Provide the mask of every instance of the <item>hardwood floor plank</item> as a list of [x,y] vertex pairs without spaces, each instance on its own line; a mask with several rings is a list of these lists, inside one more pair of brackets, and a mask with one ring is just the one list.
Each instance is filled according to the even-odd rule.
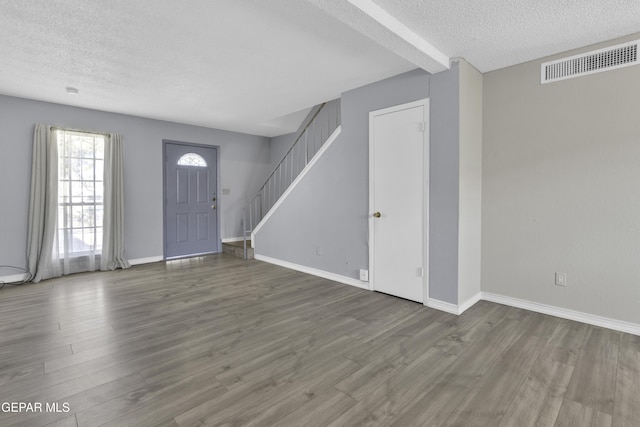
[[[79,392],[68,387],[56,388],[51,388],[30,396],[23,401],[36,402],[57,402],[61,405],[67,403],[71,412],[77,415],[86,409],[102,403],[110,401],[124,393],[130,392],[136,389],[142,381],[140,375],[129,375],[118,379],[95,386]],[[0,419],[0,425],[17,426],[22,426],[27,427],[37,425],[44,425],[68,417],[70,413],[60,412],[46,412],[40,413],[35,412],[27,414],[12,415],[9,419]]]
[[595,409],[570,400],[565,400],[562,406],[554,427],[610,427],[612,424],[612,416],[598,411]]
[[333,357],[314,364],[313,369],[310,365],[309,370],[297,371],[285,376],[287,382],[279,393],[273,393],[263,402],[263,406],[251,406],[248,411],[238,412],[224,422],[232,425],[255,426],[271,425],[304,405],[329,389],[340,379],[354,372],[359,366],[347,359],[340,357]]
[[613,415],[613,411],[618,360],[618,353],[621,333],[614,331],[595,327],[592,328],[578,357],[566,395],[567,399],[605,414]]
[[557,326],[541,354],[545,357],[566,365],[575,366],[579,355],[586,342],[586,340],[591,329],[590,325],[568,320],[558,319]]
[[20,381],[8,383],[3,386],[2,393],[13,401],[27,401],[38,393],[45,391],[53,395],[69,395],[75,392],[84,391],[121,378],[135,374],[136,370],[134,366],[110,366],[102,369],[97,368],[89,372],[85,372],[71,368],[44,375],[31,377]]
[[20,362],[15,362],[11,364],[3,364],[2,368],[0,371],[0,387],[4,384],[29,378],[39,376],[44,374],[44,362],[35,362],[24,364]]
[[499,427],[506,427],[516,426],[521,427],[541,427],[554,425],[563,402],[563,398],[567,388],[573,372],[572,366],[562,364],[544,357],[538,357],[531,371],[519,389],[511,404],[502,418]]
[[54,358],[69,356],[73,354],[71,346],[66,344],[62,345],[53,344],[51,345],[37,343],[37,345],[32,344],[23,344],[15,346],[11,346],[11,351],[7,350],[0,355],[0,358],[6,366],[11,366],[38,363]]
[[0,290],[0,401],[69,402],[70,413],[0,413],[0,426],[168,426],[219,425],[265,426],[332,425],[460,426],[635,425],[640,415],[640,338],[630,335],[482,301],[458,317],[397,298],[344,285],[257,261],[246,262],[224,254],[136,266],[126,270],[80,274]]
[[401,365],[394,357],[385,354],[380,357],[372,361],[343,380],[336,384],[336,388],[359,401],[366,397],[372,390],[382,386],[392,376],[400,369]]
[[174,417],[178,414],[185,412],[207,401],[215,398],[226,390],[218,382],[211,383],[206,386],[197,388],[188,385],[186,389],[165,397],[153,399],[146,403],[138,405],[137,409],[125,414],[116,413],[117,418],[100,425],[105,427],[134,426],[144,427],[151,426],[177,426]]
[[343,413],[350,408],[355,405],[356,401],[349,396],[334,388],[329,389],[298,408],[298,409],[273,424],[278,427],[288,427],[297,425],[308,427],[322,427],[326,426]]
[[[160,411],[160,403],[167,405],[177,411],[187,410],[206,398],[212,398],[227,392],[226,388],[220,384],[215,377],[215,373],[210,370],[195,373],[184,377],[178,381],[174,382],[157,383],[149,386],[142,381],[137,382],[137,387],[128,393],[114,398],[76,413],[78,425],[80,427],[91,427],[103,424],[119,418],[127,423],[140,422],[155,422],[151,426],[158,422],[163,422],[173,418],[170,413]],[[138,412],[137,418],[127,415],[134,412]],[[145,416],[140,417],[140,411],[146,409]],[[180,400],[175,398],[180,395]],[[149,416],[150,412],[154,417]]]
[[337,382],[361,367],[348,359],[338,356],[327,359],[321,360],[305,369],[298,369],[283,375],[271,377],[257,382],[251,382],[231,390],[219,398],[205,403],[176,417],[177,423],[181,426],[190,426],[196,424],[204,426],[225,424],[238,425],[268,425],[287,415],[334,385]]
[[48,427],[77,427],[77,422],[76,417],[75,415],[71,415],[46,425]]
[[620,347],[618,363],[617,378],[614,403],[613,422],[613,427],[631,426],[635,424],[640,424],[640,337],[626,334],[622,334],[620,342]]
[[480,377],[472,390],[444,425],[457,425],[482,427],[488,425],[495,425],[500,422],[513,398],[527,376],[536,360],[543,345],[546,341],[546,337],[543,331],[546,327],[546,316],[530,313],[522,317],[518,339],[507,349],[502,353],[491,368]]
[[421,329],[410,335],[404,331],[393,328],[389,330],[385,334],[379,335],[372,339],[364,341],[363,345],[355,348],[344,355],[361,364],[367,364],[385,354],[390,358],[397,360],[402,358],[401,363],[405,364],[409,364],[430,347],[446,336],[455,332],[455,328],[427,318],[420,316],[418,324]]
[[[429,392],[440,377],[455,361],[457,357],[450,355],[446,355],[434,347],[423,354],[410,365],[395,372],[385,372],[385,378],[383,382],[371,381],[371,387],[359,389],[361,400],[355,405],[333,421],[330,425],[335,427],[349,425],[389,425],[403,413],[408,405],[415,400],[421,399]],[[413,416],[409,416],[399,425],[413,425]],[[408,421],[410,424],[401,424]]]
[[314,366],[318,360],[334,357],[357,343],[347,336],[327,336],[323,338],[313,335],[305,337],[298,337],[271,353],[266,353],[245,363],[237,365],[227,364],[224,371],[217,376],[221,382],[231,389],[248,382],[259,381],[266,378],[288,375],[301,369],[305,366]]
[[[493,325],[492,329],[488,330],[481,328],[476,329],[481,336],[466,337],[471,341],[464,349],[457,347],[448,354],[455,359],[429,386],[429,390],[425,393],[417,396],[409,402],[402,414],[392,424],[400,426],[415,423],[429,425],[444,425],[446,421],[457,414],[469,397],[473,395],[474,389],[484,375],[488,372],[507,350],[513,346],[519,336],[521,321],[510,319],[506,317]],[[447,339],[457,341],[458,336]],[[450,346],[442,346],[451,350]]]

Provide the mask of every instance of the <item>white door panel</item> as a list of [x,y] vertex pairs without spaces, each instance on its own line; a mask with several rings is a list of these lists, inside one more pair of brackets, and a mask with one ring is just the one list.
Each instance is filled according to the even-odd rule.
[[[375,290],[419,302],[424,302],[424,285],[423,276],[425,272],[424,228],[425,220],[425,166],[426,135],[427,105],[423,100],[422,103],[413,103],[403,106],[372,112],[370,116],[370,155],[371,179],[370,186],[371,230],[370,279]],[[372,216],[379,211],[380,217]]]

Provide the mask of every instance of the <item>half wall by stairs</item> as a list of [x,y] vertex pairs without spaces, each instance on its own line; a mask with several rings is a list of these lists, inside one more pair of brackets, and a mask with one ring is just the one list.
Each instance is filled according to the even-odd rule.
[[340,99],[336,99],[313,107],[295,134],[294,143],[268,177],[255,196],[251,198],[243,210],[243,216],[242,220],[244,241],[243,246],[245,259],[248,259],[249,247],[247,243],[251,237],[263,224],[296,184],[312,166],[325,149],[326,143],[334,139],[340,131],[341,116]]
[[366,228],[366,218],[353,215],[345,216],[343,206],[348,205],[348,201],[343,201],[342,196],[354,184],[345,180],[342,171],[350,169],[344,155],[344,150],[350,148],[340,126],[324,145],[318,154],[281,199],[274,206],[252,233],[252,241],[254,246],[256,259],[361,288],[368,289],[368,284],[357,279],[358,270],[364,266],[360,263],[352,262],[355,258],[348,246],[336,247],[334,237],[337,233],[346,237],[360,232],[364,224]]

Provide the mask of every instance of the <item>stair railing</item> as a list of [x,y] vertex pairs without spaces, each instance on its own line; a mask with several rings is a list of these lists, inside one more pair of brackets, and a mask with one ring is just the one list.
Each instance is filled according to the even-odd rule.
[[340,98],[317,105],[313,108],[302,123],[296,134],[294,142],[278,164],[267,178],[264,183],[243,209],[242,220],[244,259],[247,259],[247,241],[255,228],[320,149],[340,124],[341,120]]

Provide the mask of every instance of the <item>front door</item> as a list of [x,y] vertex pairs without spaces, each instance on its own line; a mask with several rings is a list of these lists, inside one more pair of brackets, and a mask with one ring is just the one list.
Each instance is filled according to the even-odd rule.
[[207,146],[165,141],[164,146],[165,173],[164,180],[164,192],[165,258],[167,259],[219,252],[220,244],[218,229],[218,209],[217,180],[218,147]]
[[374,290],[419,302],[424,302],[426,282],[426,237],[427,221],[426,212],[428,165],[428,106],[427,99],[370,113],[370,284]]

